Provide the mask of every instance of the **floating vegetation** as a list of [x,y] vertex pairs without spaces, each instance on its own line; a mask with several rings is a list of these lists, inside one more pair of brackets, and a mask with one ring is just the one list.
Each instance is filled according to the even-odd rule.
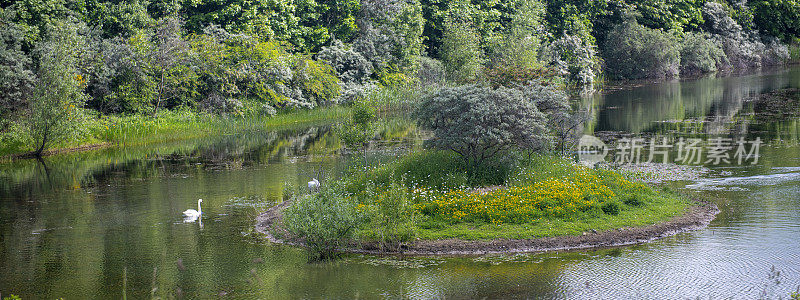
[[358,261],[361,263],[376,266],[388,266],[396,268],[408,268],[413,269],[430,267],[437,266],[445,262],[443,259],[429,258],[420,258],[416,257],[412,258],[384,257],[362,257],[365,259]]

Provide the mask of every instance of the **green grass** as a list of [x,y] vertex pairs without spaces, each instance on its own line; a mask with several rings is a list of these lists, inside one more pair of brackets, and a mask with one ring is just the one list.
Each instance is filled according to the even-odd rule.
[[[272,117],[265,116],[253,117],[228,117],[188,111],[162,111],[157,116],[141,115],[115,116],[99,116],[87,114],[70,138],[51,146],[50,150],[74,148],[92,145],[127,146],[170,142],[214,135],[231,134],[239,132],[284,129],[327,122],[347,117],[351,111],[348,107],[333,107],[282,113]],[[20,126],[14,125],[8,132],[0,134],[0,157],[26,153],[32,150],[24,129]]]
[[574,219],[547,218],[521,224],[503,224],[473,223],[475,222],[453,224],[433,223],[433,228],[425,228],[420,226],[416,228],[417,237],[424,240],[433,240],[453,238],[465,240],[514,239],[524,239],[560,236],[577,236],[592,230],[600,232],[626,227],[637,227],[650,225],[666,221],[683,213],[692,201],[680,196],[672,194],[660,195],[657,200],[650,202],[647,206],[623,209],[619,214],[615,216],[600,214],[594,216]]
[[[395,162],[345,176],[344,189],[366,212],[381,206],[387,194],[397,193],[393,190],[400,186],[408,191],[407,201],[416,209],[412,219],[414,236],[426,240],[454,238],[467,240],[506,239],[521,239],[582,234],[593,230],[603,231],[626,227],[646,226],[665,221],[682,214],[694,202],[679,194],[632,181],[629,177],[611,170],[596,170],[577,165],[567,159],[549,155],[534,155],[529,158],[520,158],[506,164],[502,173],[495,168],[490,180],[469,181],[467,171],[457,155],[441,151],[422,151],[402,157]],[[469,188],[499,184],[503,186],[483,194],[474,193]],[[380,229],[372,225],[361,228],[363,237],[375,236]]]

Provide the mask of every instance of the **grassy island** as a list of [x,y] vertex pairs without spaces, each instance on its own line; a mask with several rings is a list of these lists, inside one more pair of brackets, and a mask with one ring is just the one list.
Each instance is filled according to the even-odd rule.
[[669,220],[686,212],[693,202],[678,194],[648,186],[614,170],[588,168],[567,159],[551,155],[516,156],[499,160],[478,169],[467,168],[462,158],[451,152],[430,150],[404,156],[392,163],[351,172],[339,180],[323,186],[319,192],[295,197],[284,213],[282,232],[289,234],[283,238],[301,237],[314,255],[326,256],[326,247],[372,247],[389,252],[401,251],[408,243],[449,239],[472,241],[506,239],[529,239],[564,236],[576,236],[622,228],[646,226]]

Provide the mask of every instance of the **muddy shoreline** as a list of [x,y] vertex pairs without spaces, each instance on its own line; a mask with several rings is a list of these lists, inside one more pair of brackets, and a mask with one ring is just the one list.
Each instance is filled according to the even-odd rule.
[[[344,252],[367,254],[410,255],[428,256],[433,255],[474,255],[516,253],[535,253],[557,251],[579,250],[625,246],[644,243],[686,232],[705,228],[714,218],[719,211],[718,207],[713,203],[704,201],[696,201],[694,205],[690,206],[684,214],[664,222],[642,227],[626,227],[607,231],[586,233],[580,236],[564,236],[528,239],[503,239],[470,241],[456,239],[434,240],[422,240],[412,241],[402,246],[400,251],[381,251],[376,244],[370,243],[351,244]],[[274,232],[281,232],[280,226],[282,211],[290,205],[290,201],[286,201],[269,209],[256,218],[256,230],[266,236],[269,242],[301,246],[298,241],[283,240],[275,236]]]

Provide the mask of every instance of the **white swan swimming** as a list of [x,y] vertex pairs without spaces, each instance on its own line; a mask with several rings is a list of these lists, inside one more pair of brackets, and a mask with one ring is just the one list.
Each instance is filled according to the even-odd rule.
[[202,199],[198,199],[198,209],[196,210],[192,209],[188,209],[182,213],[185,217],[184,222],[193,222],[199,218],[202,214],[201,204],[203,200]]

